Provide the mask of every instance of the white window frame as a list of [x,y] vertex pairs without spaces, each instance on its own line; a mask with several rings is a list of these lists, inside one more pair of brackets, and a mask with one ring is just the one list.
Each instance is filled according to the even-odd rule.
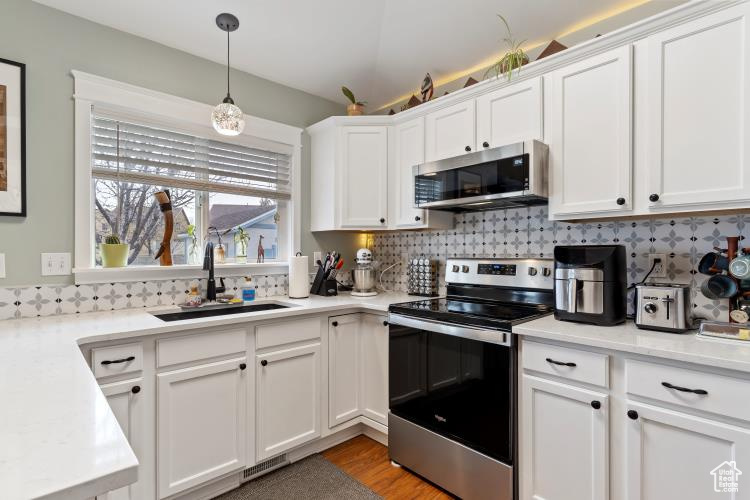
[[[125,117],[133,117],[153,125],[172,128],[203,137],[219,139],[209,121],[213,106],[152,90],[74,70],[75,132],[75,174],[74,275],[76,284],[182,278],[198,278],[204,274],[198,265],[152,266],[130,266],[122,268],[96,268],[94,261],[94,219],[91,158],[91,125],[92,107]],[[225,264],[215,266],[217,276],[244,274],[288,272],[288,260],[301,243],[301,128],[251,116],[245,114],[245,130],[235,138],[220,137],[224,141],[291,153],[292,196],[290,201],[279,204],[280,219],[291,222],[279,230],[279,260],[267,263]]]

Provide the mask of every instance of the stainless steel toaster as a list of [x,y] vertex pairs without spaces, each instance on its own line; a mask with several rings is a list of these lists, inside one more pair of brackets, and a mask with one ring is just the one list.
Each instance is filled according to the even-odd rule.
[[638,328],[680,333],[685,332],[692,328],[691,301],[690,286],[683,284],[659,283],[636,285],[636,314],[635,323]]

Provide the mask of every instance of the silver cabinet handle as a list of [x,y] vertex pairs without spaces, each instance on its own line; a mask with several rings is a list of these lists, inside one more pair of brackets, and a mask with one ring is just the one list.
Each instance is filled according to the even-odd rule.
[[567,288],[568,296],[568,303],[567,312],[572,313],[577,313],[577,278],[568,278],[568,290]]

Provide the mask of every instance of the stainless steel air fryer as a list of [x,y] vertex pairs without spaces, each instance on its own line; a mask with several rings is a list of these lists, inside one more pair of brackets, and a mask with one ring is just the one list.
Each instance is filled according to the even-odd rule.
[[580,245],[578,246],[556,246],[554,250],[555,266],[555,319],[594,324],[606,326],[618,324],[625,321],[627,306],[626,254],[624,245]]

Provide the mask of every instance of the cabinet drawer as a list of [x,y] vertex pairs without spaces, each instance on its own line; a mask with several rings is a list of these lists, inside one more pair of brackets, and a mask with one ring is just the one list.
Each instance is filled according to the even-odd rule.
[[567,379],[586,383],[602,387],[609,387],[609,355],[534,342],[523,342],[522,366],[526,370],[531,370]]
[[143,366],[143,349],[141,343],[133,343],[131,344],[94,348],[91,351],[91,356],[92,370],[96,378],[100,378],[110,376],[131,373],[141,371]]
[[235,330],[230,330],[164,339],[157,341],[157,367],[162,367],[240,353],[245,353],[247,349],[246,332],[243,328]]
[[321,338],[321,322],[319,317],[306,319],[266,325],[256,327],[256,348],[260,349],[292,343],[306,340],[317,339]]
[[636,360],[628,359],[626,363],[626,386],[628,394],[657,400],[694,409],[750,421],[750,405],[742,395],[746,395],[750,390],[750,380],[709,373]]

